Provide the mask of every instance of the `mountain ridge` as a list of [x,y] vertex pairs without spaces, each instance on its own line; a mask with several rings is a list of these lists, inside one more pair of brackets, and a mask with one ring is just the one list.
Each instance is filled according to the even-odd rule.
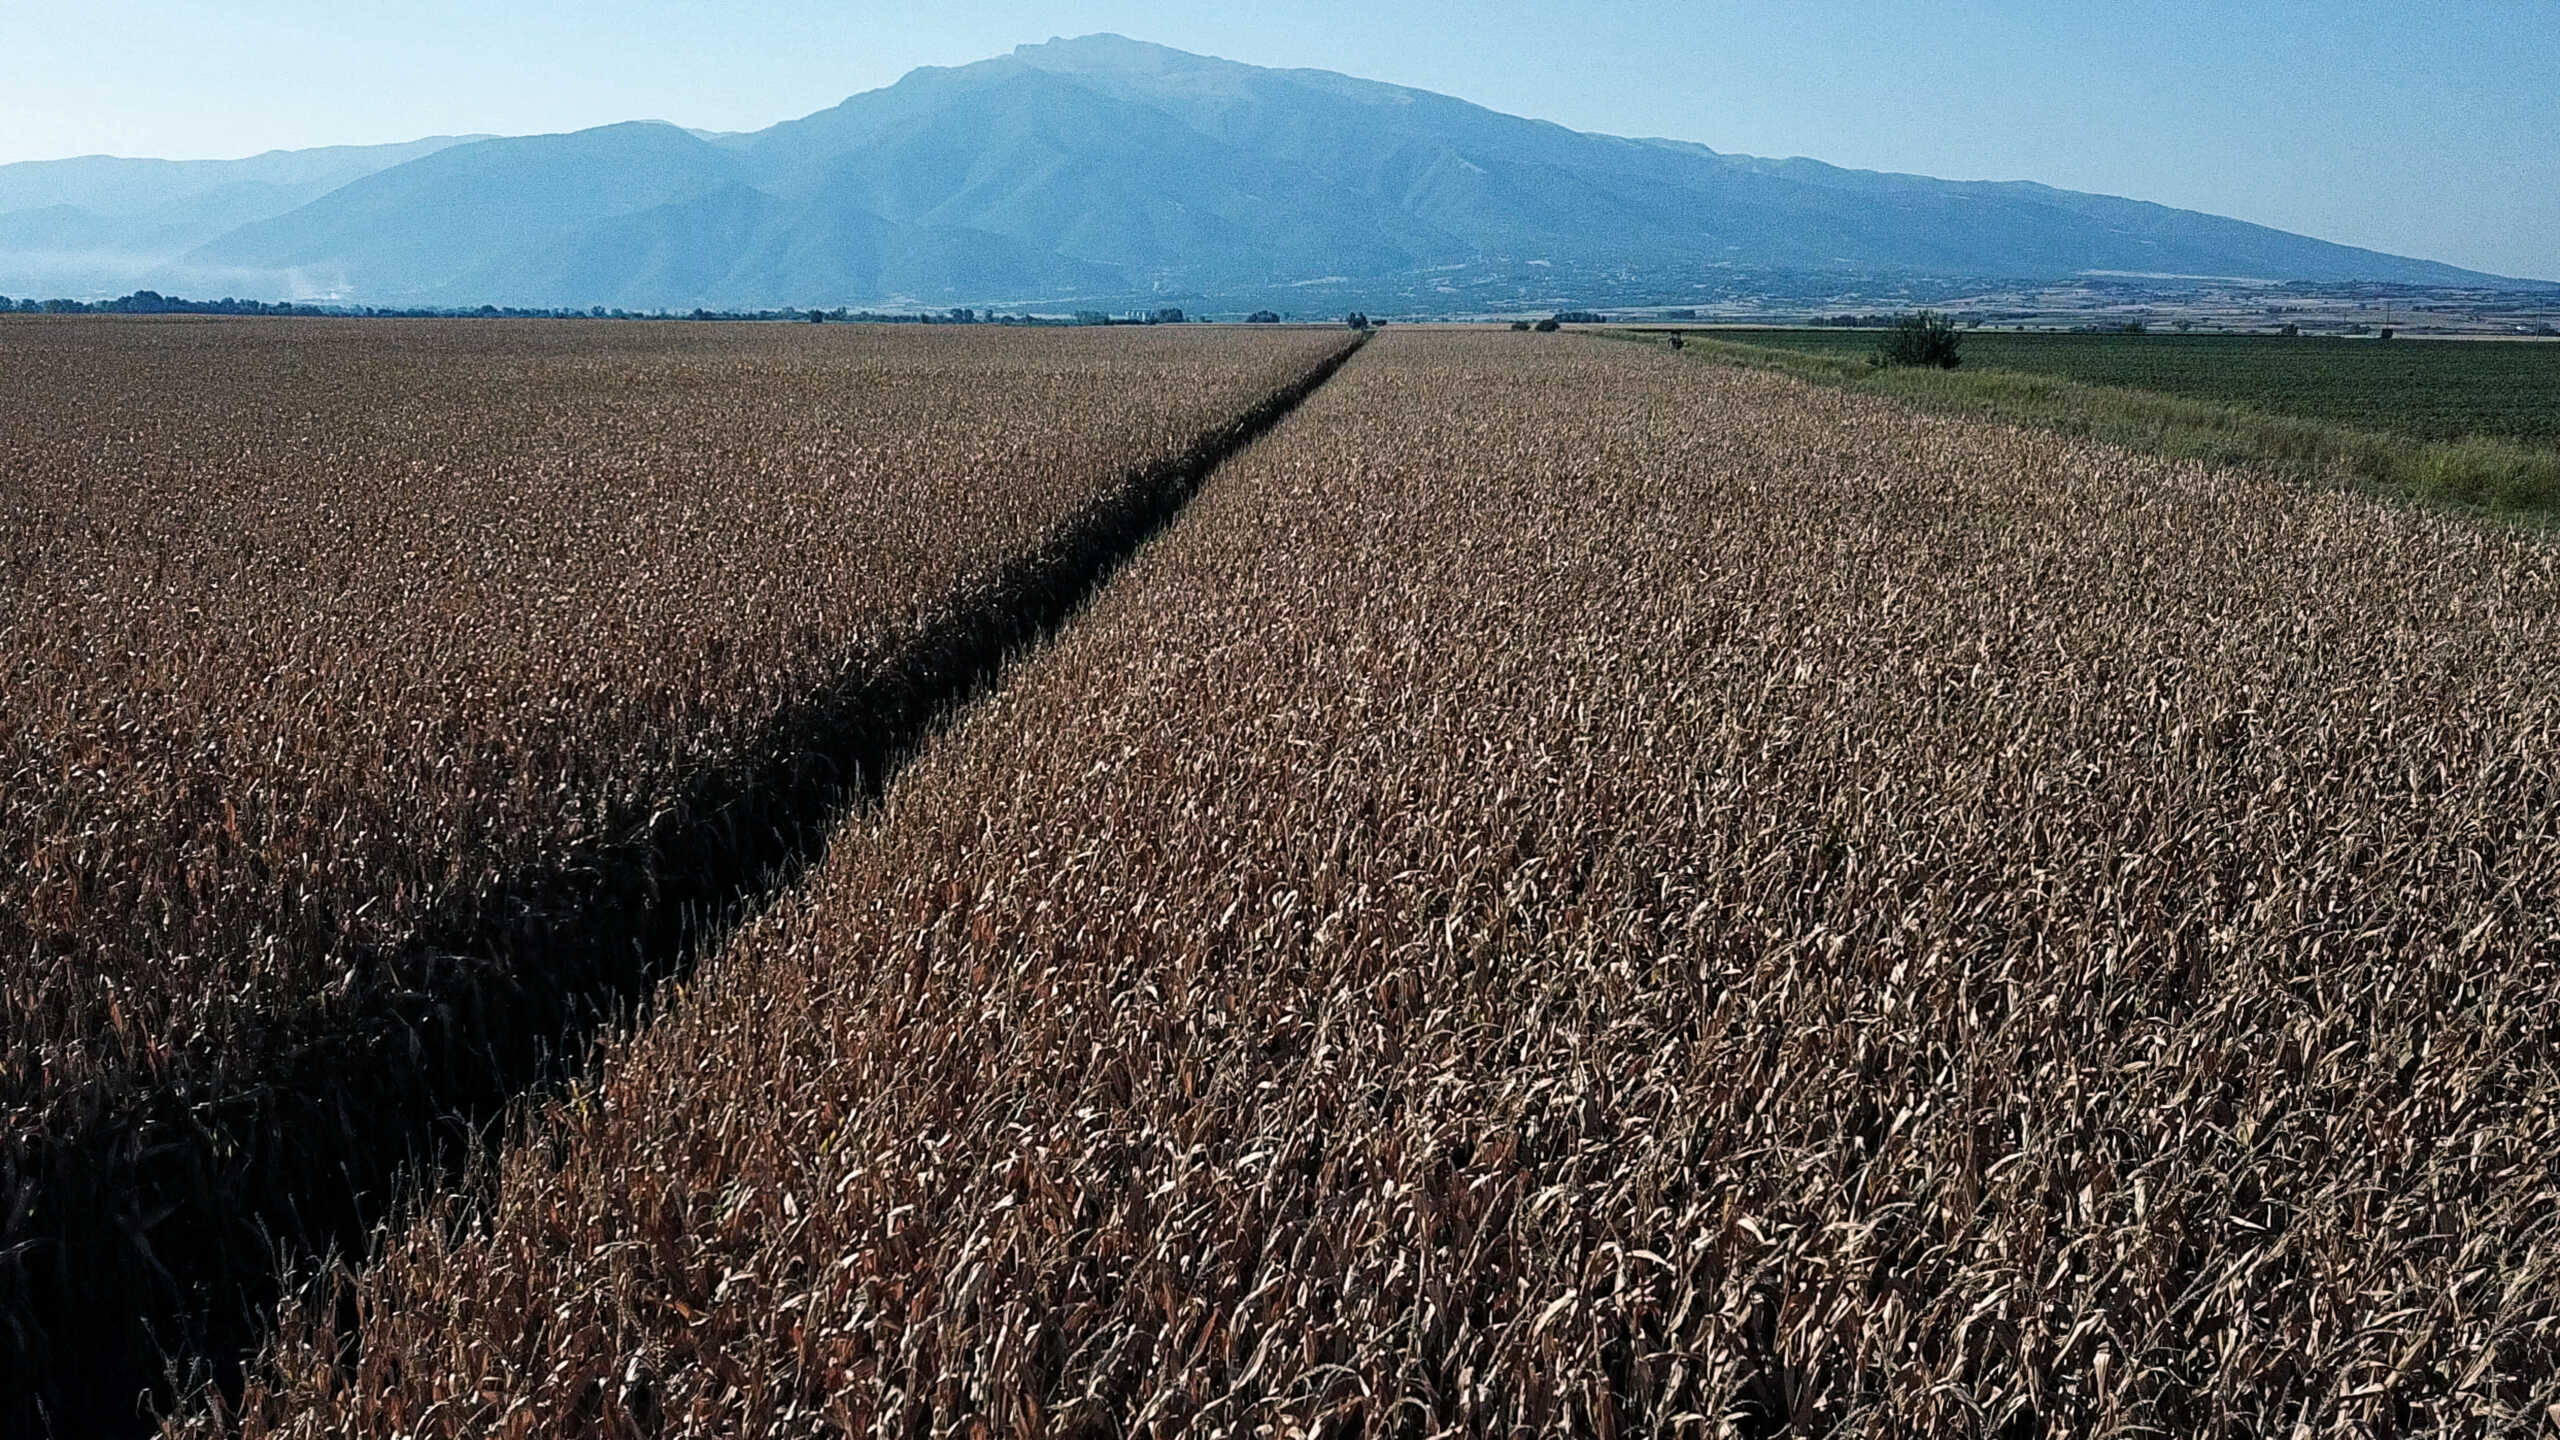
[[[403,158],[349,153],[335,163],[363,170],[311,196],[238,190],[214,235],[212,186],[172,199],[155,235],[192,242],[154,261],[171,277],[227,274],[351,303],[722,308],[1260,298],[1318,286],[1330,300],[1391,292],[1446,297],[1437,308],[1486,308],[1581,286],[1656,291],[1668,301],[1768,287],[1906,281],[2048,282],[2095,274],[2227,276],[2264,280],[2533,288],[2539,284],[2318,240],[2218,216],[2019,181],[1957,181],[1728,154],[1695,142],[1592,134],[1426,91],[1324,71],[1268,69],[1100,34],[1027,46],[967,65],[924,68],[820,111],[753,132],[713,135],[647,120],[537,137],[442,138]],[[67,194],[44,195],[0,168],[0,291],[36,241],[119,233]],[[23,192],[80,213],[6,203]]]
[[113,293],[147,283],[198,290],[245,278],[178,264],[185,253],[244,225],[287,213],[355,179],[488,136],[436,136],[385,145],[352,145],[269,151],[240,159],[176,160],[98,155],[0,165],[0,292],[74,296]]

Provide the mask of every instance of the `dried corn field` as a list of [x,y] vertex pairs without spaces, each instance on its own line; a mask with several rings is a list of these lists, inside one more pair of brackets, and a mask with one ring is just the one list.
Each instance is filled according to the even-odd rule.
[[383,1233],[333,1305],[294,1309],[244,1398],[171,1425],[175,1435],[1432,1434],[2204,1435],[2537,1434],[2560,1397],[2560,832],[2560,553],[2548,538],[1889,406],[1625,347],[1396,331],[1225,470],[1072,626],[959,718],[805,876],[512,1142],[493,1172]]
[[707,904],[733,879],[702,858],[767,855],[741,836],[771,830],[895,709],[934,697],[1031,590],[1059,585],[1239,421],[1343,347],[1342,335],[569,325],[107,322],[11,323],[0,340],[0,790],[0,1215],[0,1388],[13,1414],[131,1406],[134,1365],[226,1303],[193,1294],[241,1263],[272,1279],[269,1234],[360,1208],[438,1115],[499,1102],[649,936],[582,918],[599,912],[669,928],[668,892]]

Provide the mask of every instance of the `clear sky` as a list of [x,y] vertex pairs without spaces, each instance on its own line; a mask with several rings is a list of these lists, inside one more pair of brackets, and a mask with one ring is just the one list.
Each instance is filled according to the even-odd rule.
[[393,5],[293,0],[0,0],[0,162],[94,153],[196,158],[462,132],[535,133],[645,117],[716,129],[752,129],[821,108],[924,64],[958,64],[1052,37],[1105,30],[1252,63],[1320,67],[1434,90],[1582,129],[1696,140],[1719,149],[1960,178],[2027,179],[2213,211],[2317,236],[2511,274],[2560,279],[2560,0],[1542,0],[1347,0],[1231,7],[1155,0],[944,0],[897,4],[849,0],[419,0]]

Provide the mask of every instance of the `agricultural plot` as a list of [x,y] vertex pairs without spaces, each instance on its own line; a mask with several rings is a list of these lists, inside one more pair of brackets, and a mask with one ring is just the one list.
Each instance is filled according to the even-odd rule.
[[243,1266],[272,1283],[272,1236],[355,1220],[439,1119],[494,1106],[683,926],[778,852],[773,836],[964,673],[971,648],[1004,642],[1009,612],[1059,584],[1244,416],[1343,348],[1342,335],[742,327],[18,322],[0,330],[0,836],[0,1216],[0,1391],[9,1421],[130,1409],[162,1346],[202,1354]]
[[1914,415],[1871,399],[1626,347],[1392,331],[1234,465],[1068,629],[935,743],[811,873],[605,1057],[590,1086],[534,1116],[483,1186],[381,1236],[342,1305],[297,1310],[238,1408],[173,1426],[176,1435],[1315,1433],[1958,1434],[2527,1433],[2560,1397],[2560,913],[2560,554],[2547,539],[2044,435]]
[[[2547,448],[2560,446],[2560,345],[2527,341],[2373,340],[2317,337],[2037,334],[1966,331],[1965,366],[2049,375],[2088,384],[2135,389],[2431,441],[2488,438]],[[1858,359],[1874,351],[1878,332],[1852,330],[1718,329],[1713,338]]]

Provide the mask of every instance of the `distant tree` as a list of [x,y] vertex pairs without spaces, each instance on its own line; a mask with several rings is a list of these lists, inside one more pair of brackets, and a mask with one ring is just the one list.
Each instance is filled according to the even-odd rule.
[[1685,339],[1680,335],[1674,334],[1669,337],[1669,347],[1676,352],[1685,348]]
[[2282,326],[2279,333],[2285,336],[2299,336],[2302,330],[2298,323],[2288,322]]
[[1538,333],[1554,333],[1560,329],[1560,322],[1551,317],[1538,320],[1531,328]]
[[1606,323],[1605,317],[1599,313],[1581,310],[1558,311],[1554,317],[1560,324],[1599,324]]
[[1516,332],[1528,332],[1532,328],[1530,322],[1523,320],[1512,321],[1509,328]]
[[812,309],[808,314],[808,322],[814,324],[825,324],[826,317],[823,311]]
[[1367,330],[1371,328],[1371,322],[1364,312],[1353,311],[1346,318],[1346,325],[1355,330]]
[[1880,341],[1869,362],[1876,367],[1898,366],[1955,369],[1961,364],[1961,335],[1945,315],[1932,311],[1919,311],[1899,317]]
[[1165,307],[1154,310],[1148,319],[1150,324],[1179,324],[1185,321],[1185,312],[1177,307]]
[[977,313],[973,308],[959,307],[950,310],[948,314],[949,322],[957,324],[975,324],[978,319]]
[[2189,319],[2182,318],[2174,322],[2174,327],[2179,333],[2184,334],[2191,332],[2195,323]]
[[2391,340],[2395,334],[2394,327],[2384,326],[2378,331],[2378,338],[2382,340]]
[[1247,323],[1262,324],[1275,324],[1280,322],[1281,318],[1278,313],[1265,309],[1256,311],[1247,317]]

